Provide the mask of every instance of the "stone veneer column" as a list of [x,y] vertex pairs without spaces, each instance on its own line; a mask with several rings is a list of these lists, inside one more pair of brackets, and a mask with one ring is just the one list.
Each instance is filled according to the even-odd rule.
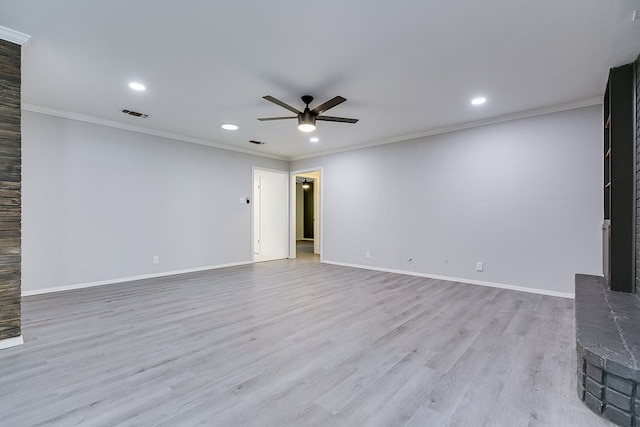
[[636,96],[636,177],[636,238],[635,243],[636,247],[635,268],[635,277],[636,293],[640,295],[640,55],[635,62],[635,74]]
[[20,91],[21,79],[21,45],[0,38],[0,348],[22,344],[21,329],[21,95]]

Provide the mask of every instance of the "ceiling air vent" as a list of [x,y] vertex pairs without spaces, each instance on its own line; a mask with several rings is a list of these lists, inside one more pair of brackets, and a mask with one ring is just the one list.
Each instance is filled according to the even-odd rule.
[[253,144],[259,145],[263,145],[267,143],[264,142],[255,140],[250,140],[249,142]]
[[128,115],[140,118],[146,118],[150,116],[147,114],[142,113],[126,109],[124,109],[123,108],[122,113],[128,114]]

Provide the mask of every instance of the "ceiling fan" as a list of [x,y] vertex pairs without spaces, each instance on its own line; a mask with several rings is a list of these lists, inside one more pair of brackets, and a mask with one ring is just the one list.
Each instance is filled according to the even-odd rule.
[[349,123],[355,123],[359,120],[357,119],[320,115],[324,112],[346,101],[346,98],[338,96],[312,109],[309,108],[309,104],[313,101],[313,97],[309,95],[305,95],[301,97],[306,106],[303,112],[271,96],[268,95],[263,98],[284,108],[296,114],[296,116],[260,118],[257,120],[264,121],[290,119],[298,118],[298,129],[304,132],[310,132],[316,129],[316,120]]

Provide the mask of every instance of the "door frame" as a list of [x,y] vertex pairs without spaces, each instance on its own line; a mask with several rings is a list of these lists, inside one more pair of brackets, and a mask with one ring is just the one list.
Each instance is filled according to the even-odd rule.
[[[314,210],[317,210],[316,224],[314,224],[314,240],[318,235],[319,239],[318,251],[321,263],[323,260],[323,252],[324,232],[323,221],[324,215],[323,211],[324,205],[323,201],[324,185],[323,186],[324,174],[323,167],[319,166],[292,171],[290,173],[290,215],[289,222],[290,226],[289,233],[290,243],[289,254],[289,258],[296,258],[296,194],[296,176],[313,172],[317,172],[319,177],[315,186],[314,184],[314,191],[318,191],[318,197],[314,199]],[[316,227],[320,232],[315,233]],[[315,189],[317,186],[318,190]]]

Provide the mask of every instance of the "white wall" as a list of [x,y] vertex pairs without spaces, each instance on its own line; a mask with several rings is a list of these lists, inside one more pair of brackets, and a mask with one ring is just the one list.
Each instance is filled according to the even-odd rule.
[[[601,106],[593,106],[428,137],[417,140],[369,148],[292,162],[291,170],[321,165],[324,169],[324,261],[460,279],[466,281],[528,288],[548,293],[574,294],[574,273],[601,274],[602,169],[601,128]],[[484,272],[475,272],[475,261],[484,261]],[[365,251],[371,251],[371,259],[365,259]]]
[[[275,160],[35,113],[23,111],[22,124],[23,146],[23,277],[22,288],[24,292],[155,274],[251,261],[251,205],[239,203],[239,197],[250,197],[252,193],[252,167],[257,166],[288,171],[288,162]],[[159,256],[159,264],[152,265],[152,256]]]

